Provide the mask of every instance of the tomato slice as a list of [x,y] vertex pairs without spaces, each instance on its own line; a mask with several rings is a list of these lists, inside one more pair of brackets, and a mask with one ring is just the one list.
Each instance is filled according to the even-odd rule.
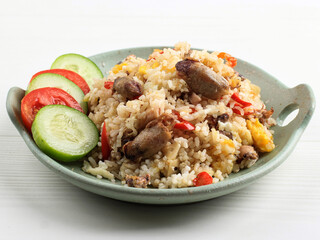
[[43,107],[47,105],[51,105],[55,104],[64,105],[71,107],[82,112],[83,112],[82,108],[78,102],[69,94],[65,91],[61,89],[57,88],[45,87],[47,88],[41,88],[34,90],[28,94],[22,99],[21,104],[21,116],[24,124],[27,129],[31,132],[31,127],[34,120],[35,116],[39,110]]
[[41,71],[33,75],[30,81],[30,82],[36,77],[41,74],[46,73],[52,73],[61,75],[73,82],[80,87],[84,94],[87,94],[90,90],[89,86],[85,80],[78,74],[72,71],[64,69],[51,69],[47,70]]
[[101,135],[101,153],[102,151],[103,160],[107,160],[109,157],[111,152],[111,148],[109,142],[109,140],[105,124],[104,122]]

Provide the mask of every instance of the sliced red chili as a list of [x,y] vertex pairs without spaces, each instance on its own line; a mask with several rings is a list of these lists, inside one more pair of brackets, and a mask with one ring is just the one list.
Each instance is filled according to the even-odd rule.
[[104,122],[101,135],[101,153],[102,151],[103,160],[107,160],[109,157],[111,152],[111,148],[109,142],[109,140],[105,124]]
[[208,185],[213,183],[213,179],[212,176],[211,176],[206,172],[200,172],[194,180],[193,178],[193,182],[194,186],[199,187],[199,186]]
[[252,105],[252,103],[248,102],[247,102],[243,100],[239,97],[238,92],[237,94],[236,92],[232,94],[231,98],[235,101],[242,105],[243,107],[247,107]]
[[105,81],[104,86],[106,89],[111,89],[113,86],[114,82],[106,82]]
[[198,111],[194,108],[191,108],[192,111],[191,112],[192,115],[194,113]]
[[185,121],[180,115],[180,113],[176,110],[172,110],[173,113],[177,116],[179,121]]
[[177,117],[179,122],[174,125],[174,128],[178,129],[183,130],[193,131],[195,128],[195,126],[191,123],[185,120],[181,117],[179,112],[176,110],[172,110],[172,111]]
[[182,130],[186,130],[193,131],[195,128],[195,126],[189,122],[187,121],[181,121],[183,122],[176,123],[174,126],[174,128]]

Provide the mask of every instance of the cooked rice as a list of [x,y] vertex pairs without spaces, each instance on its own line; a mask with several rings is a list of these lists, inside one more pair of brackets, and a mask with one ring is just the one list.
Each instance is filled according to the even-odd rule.
[[[100,131],[104,122],[105,123],[111,147],[111,157],[107,160],[102,160],[101,142],[84,163],[83,170],[100,178],[106,178],[112,181],[119,180],[124,184],[126,175],[141,176],[150,175],[150,186],[157,188],[179,188],[193,186],[193,180],[199,173],[204,171],[213,176],[213,184],[221,181],[233,172],[237,172],[243,168],[251,167],[255,162],[249,161],[237,161],[241,145],[253,145],[257,149],[262,146],[256,146],[257,138],[262,136],[264,140],[268,140],[269,149],[273,149],[272,135],[268,128],[275,123],[270,117],[257,136],[252,136],[253,130],[249,130],[247,120],[258,116],[251,115],[243,117],[244,111],[241,107],[234,106],[234,102],[230,101],[232,93],[238,92],[241,99],[252,103],[252,109],[262,110],[266,108],[260,97],[260,88],[238,74],[218,56],[219,52],[213,52],[190,50],[190,45],[184,41],[176,44],[174,49],[167,48],[163,49],[163,53],[158,50],[154,51],[147,60],[130,55],[120,64],[116,65],[109,73],[108,78],[96,81],[93,89],[86,95],[85,100],[89,103],[90,111],[89,115]],[[175,131],[172,138],[163,149],[149,159],[145,159],[138,163],[126,159],[121,152],[121,139],[125,129],[130,129],[136,134],[138,133],[137,124],[143,119],[150,109],[156,111],[159,115],[165,113],[171,114],[173,109],[179,111],[181,117],[195,125],[195,131]],[[229,81],[230,91],[219,101],[204,99],[196,105],[190,103],[186,93],[190,92],[185,81],[177,76],[175,65],[178,61],[183,60],[187,55],[189,59],[197,60],[209,67]],[[113,81],[118,77],[130,75],[137,81],[143,85],[144,89],[143,95],[134,100],[127,101],[120,94],[104,87],[106,81]],[[206,117],[211,115],[215,118],[226,112],[230,117],[226,123],[219,122],[217,129],[209,127]],[[232,133],[233,139],[230,139],[218,130],[223,130]],[[231,108],[239,109],[241,115],[235,114]]]

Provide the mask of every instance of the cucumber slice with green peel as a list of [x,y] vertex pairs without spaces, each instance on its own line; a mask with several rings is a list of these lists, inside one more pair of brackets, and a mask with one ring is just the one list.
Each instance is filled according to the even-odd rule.
[[102,79],[103,75],[99,68],[94,62],[87,58],[83,56],[78,54],[71,53],[69,54],[65,54],[58,57],[53,63],[51,67],[51,69],[65,69],[73,71],[77,73],[85,79],[91,90],[93,88],[94,82],[97,79]]
[[59,88],[65,91],[71,95],[80,105],[85,113],[87,113],[88,108],[87,104],[88,103],[83,101],[84,95],[83,91],[74,83],[66,78],[58,74],[50,73],[43,73],[34,78],[30,83],[26,91],[26,95],[30,92],[36,89],[47,87],[54,87]]
[[41,150],[53,159],[64,162],[69,162],[78,160],[82,158],[92,150],[97,144],[99,140],[99,133],[95,125],[89,117],[79,111],[64,105],[47,105],[39,110],[36,116],[31,128],[34,140]]

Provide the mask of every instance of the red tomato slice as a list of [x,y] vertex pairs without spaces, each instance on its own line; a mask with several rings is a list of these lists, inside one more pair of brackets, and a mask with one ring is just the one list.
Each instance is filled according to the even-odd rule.
[[47,70],[41,71],[33,75],[30,81],[30,82],[36,77],[41,74],[46,73],[52,73],[61,75],[73,82],[80,87],[84,94],[87,94],[90,90],[90,89],[86,81],[78,74],[72,71],[64,69],[51,69]]
[[40,88],[32,91],[23,98],[21,102],[21,116],[24,124],[27,129],[31,132],[31,127],[35,117],[36,113],[43,107],[47,105],[55,105],[53,104],[65,105],[73,108],[82,112],[83,111],[79,103],[70,95],[65,91],[61,89],[57,88],[45,87],[47,88]]
[[103,160],[107,160],[109,157],[111,152],[111,148],[109,142],[109,140],[105,124],[104,122],[102,131],[101,136],[101,150],[103,158]]

